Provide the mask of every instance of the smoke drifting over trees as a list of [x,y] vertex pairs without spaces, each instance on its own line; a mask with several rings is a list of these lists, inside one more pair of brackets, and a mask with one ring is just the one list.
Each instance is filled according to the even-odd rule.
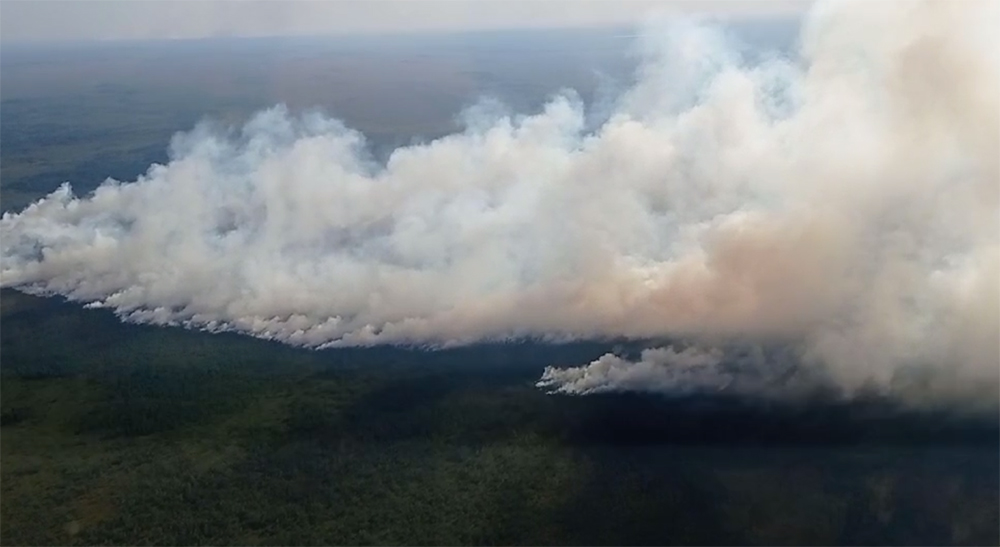
[[[599,129],[587,131],[587,109],[571,91],[553,98],[541,113],[513,117],[487,105],[468,110],[466,131],[424,144],[397,149],[383,166],[370,159],[363,136],[320,114],[295,115],[280,106],[258,114],[241,129],[228,131],[206,125],[174,138],[170,163],[155,166],[134,182],[109,181],[90,196],[75,197],[68,184],[19,213],[0,219],[2,286],[113,308],[126,320],[243,333],[309,347],[402,343],[441,345],[529,336],[557,340],[599,337],[727,339],[793,341],[802,361],[848,391],[874,386],[904,396],[899,377],[920,370],[920,397],[997,398],[1000,315],[1000,164],[1000,83],[995,2],[820,2],[804,22],[798,56],[746,62],[723,30],[683,20],[650,27],[638,42],[644,60],[634,83]],[[583,390],[573,370],[548,370],[545,382],[566,392],[632,388],[646,377],[660,387],[663,371],[704,382],[705,374],[678,375],[675,368],[718,367],[713,349],[653,351],[636,363],[608,355]],[[627,376],[626,386],[605,373],[632,367]]]

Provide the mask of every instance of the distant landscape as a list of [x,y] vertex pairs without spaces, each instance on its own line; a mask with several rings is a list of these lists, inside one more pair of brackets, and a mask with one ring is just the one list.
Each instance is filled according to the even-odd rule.
[[[240,335],[125,323],[111,311],[5,289],[0,292],[0,533],[4,545],[182,544],[432,544],[979,545],[1000,543],[1000,423],[995,415],[906,407],[880,397],[845,401],[830,397],[792,404],[725,394],[550,394],[535,385],[546,366],[585,364],[611,351],[633,354],[664,340],[614,339],[552,343],[530,339],[481,343],[433,351],[410,345],[309,350]],[[0,54],[0,207],[15,213],[69,180],[78,195],[87,195],[109,177],[132,182],[154,163],[166,163],[172,135],[205,120],[237,126],[261,108],[284,102],[294,112],[318,107],[368,136],[372,157],[380,161],[396,146],[429,140],[456,131],[460,111],[492,96],[516,112],[533,112],[561,88],[574,88],[588,104],[602,104],[630,82],[635,65],[627,29],[364,38],[220,40],[5,49]],[[794,33],[787,29],[776,39],[786,48]]]
[[397,146],[434,138],[457,130],[459,113],[485,97],[500,100],[514,112],[531,112],[562,88],[576,89],[592,101],[627,84],[635,65],[625,28],[606,31],[501,32],[472,35],[318,39],[216,39],[173,43],[89,44],[82,46],[6,46],[0,57],[4,77],[0,89],[4,119],[0,136],[3,141],[2,210],[16,210],[70,180],[78,193],[85,194],[109,177],[124,181],[133,180],[155,162],[166,162],[171,136],[202,121],[238,126],[256,111],[281,103],[296,111],[319,109],[367,135],[372,153],[383,156]]

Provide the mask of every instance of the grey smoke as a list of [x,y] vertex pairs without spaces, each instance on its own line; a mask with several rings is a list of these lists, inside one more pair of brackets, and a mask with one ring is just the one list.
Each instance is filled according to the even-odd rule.
[[725,390],[734,379],[727,371],[720,369],[724,355],[717,349],[704,350],[689,348],[679,351],[672,347],[643,350],[640,360],[633,362],[610,353],[603,356],[586,366],[562,369],[547,367],[537,385],[541,387],[551,387],[556,393],[585,394],[612,391],[631,391],[672,392],[688,390]]
[[[639,40],[645,63],[605,124],[587,131],[587,109],[571,91],[556,97],[538,114],[511,117],[494,108],[471,109],[466,130],[426,144],[396,149],[384,166],[367,157],[363,136],[320,114],[293,115],[280,106],[259,114],[238,131],[226,133],[206,125],[175,138],[169,164],[155,166],[134,182],[109,181],[88,197],[74,197],[69,184],[0,223],[0,284],[113,309],[127,321],[239,332],[308,347],[397,343],[441,345],[526,336],[552,338],[695,336],[786,339],[801,345],[803,365],[817,367],[847,391],[874,385],[892,391],[912,369],[932,371],[934,396],[996,398],[1000,353],[1000,132],[997,2],[820,2],[804,23],[799,56],[746,63],[721,30],[683,20],[652,29]],[[609,385],[635,385],[646,379],[667,387],[702,374],[655,376],[686,358],[663,349],[631,366],[610,356],[598,365]],[[549,386],[566,391],[604,389],[584,369],[585,389],[574,371],[547,371]]]

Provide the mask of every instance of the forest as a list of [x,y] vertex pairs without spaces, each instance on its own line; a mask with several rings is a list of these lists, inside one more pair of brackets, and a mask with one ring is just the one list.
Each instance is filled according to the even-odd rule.
[[[549,394],[535,385],[545,366],[580,366],[614,349],[634,353],[652,341],[597,340],[555,344],[526,340],[436,350],[390,346],[313,351],[241,336],[124,323],[110,311],[6,289],[0,290],[0,543],[7,545],[504,544],[575,545],[872,545],[1000,545],[1000,427],[997,417],[902,409],[879,398],[849,402],[821,398],[792,405],[715,395],[673,397],[628,393],[575,396]],[[615,34],[454,37],[416,47],[411,39],[327,44],[226,41],[34,52],[3,48],[0,210],[17,211],[68,181],[83,196],[110,177],[130,182],[167,157],[171,136],[206,118],[227,123],[281,101],[293,109],[321,107],[370,137],[373,153],[455,130],[457,113],[480,97],[497,96],[519,111],[530,111],[565,85],[598,104],[635,66]]]
[[124,324],[108,312],[6,290],[2,294],[0,533],[5,544],[869,544],[980,544],[997,542],[997,420],[904,412],[882,402],[785,406],[709,397],[670,398],[644,395],[551,396],[532,385],[546,363],[585,361],[607,350],[612,341],[550,345],[531,342],[483,345],[436,351],[389,347],[310,351],[238,336]]

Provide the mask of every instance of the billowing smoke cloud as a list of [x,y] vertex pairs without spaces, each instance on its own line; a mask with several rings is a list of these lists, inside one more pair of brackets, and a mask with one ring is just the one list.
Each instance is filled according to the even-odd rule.
[[[904,370],[930,370],[936,391],[961,398],[986,388],[996,399],[1000,289],[1000,132],[997,1],[820,3],[805,22],[799,56],[747,64],[721,30],[677,21],[639,41],[645,60],[633,85],[601,128],[587,132],[585,108],[572,92],[560,95],[534,116],[510,117],[486,107],[468,111],[466,131],[427,144],[397,149],[383,166],[368,159],[362,136],[319,114],[293,116],[280,106],[259,114],[238,131],[217,131],[206,125],[175,139],[169,165],[155,165],[134,183],[107,182],[91,196],[75,198],[68,185],[2,222],[2,285],[112,308],[126,320],[240,332],[309,347],[389,343],[449,344],[525,336],[549,338],[690,336],[794,341],[802,350],[801,359],[849,391],[872,385],[893,389]],[[652,350],[633,366],[610,355],[580,370],[549,370],[544,382],[570,392],[630,387],[648,380],[666,389],[688,382],[727,382],[713,354],[668,350]]]

